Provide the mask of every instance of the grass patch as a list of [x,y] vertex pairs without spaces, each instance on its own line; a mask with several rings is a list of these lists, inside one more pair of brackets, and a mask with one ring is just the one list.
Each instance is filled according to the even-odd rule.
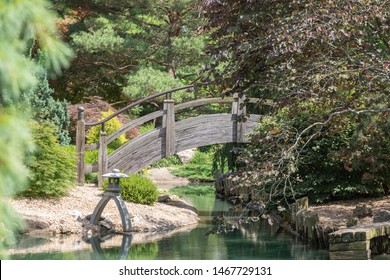
[[194,185],[190,185],[183,187],[176,187],[168,191],[172,194],[178,195],[179,197],[188,196],[204,196],[212,194],[216,193],[215,192],[215,187],[212,185],[206,184],[208,185],[201,185],[198,184]]
[[169,167],[182,165],[182,163],[177,155],[173,155],[166,158],[164,158],[151,165],[150,167],[155,168]]
[[214,181],[213,170],[213,153],[203,153],[198,150],[195,153],[195,155],[188,164],[183,165],[179,166],[171,171],[172,174],[176,176],[185,177],[193,181],[207,182]]

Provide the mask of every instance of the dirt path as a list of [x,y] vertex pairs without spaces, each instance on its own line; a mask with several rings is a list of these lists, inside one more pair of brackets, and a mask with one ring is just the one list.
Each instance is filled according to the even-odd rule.
[[161,168],[153,168],[148,170],[146,176],[152,180],[160,189],[169,189],[178,186],[183,186],[189,184],[190,182],[187,178],[179,177],[175,176],[170,173],[170,168],[163,167]]

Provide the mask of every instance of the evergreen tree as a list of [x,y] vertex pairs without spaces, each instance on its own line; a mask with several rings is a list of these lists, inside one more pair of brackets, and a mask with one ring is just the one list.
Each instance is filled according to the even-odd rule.
[[54,17],[48,8],[48,2],[44,0],[9,0],[0,2],[0,115],[0,248],[0,258],[6,258],[6,248],[14,240],[13,233],[21,222],[8,203],[8,199],[26,187],[28,172],[24,164],[26,152],[31,151],[31,136],[26,121],[30,117],[27,109],[20,105],[20,98],[21,92],[28,92],[38,83],[35,76],[37,64],[26,56],[29,41],[31,37],[36,37],[43,52],[47,58],[44,67],[54,74],[59,74],[61,68],[67,66],[72,52],[59,40],[55,31]]
[[124,1],[120,0],[108,1],[80,1],[74,0],[70,1],[56,0],[56,5],[63,15],[60,26],[77,54],[72,66],[65,74],[62,79],[52,84],[61,93],[70,92],[73,98],[71,102],[76,103],[88,96],[98,95],[110,102],[117,102],[121,100],[134,100],[171,87],[193,83],[198,78],[198,74],[204,62],[205,56],[203,51],[205,46],[206,36],[200,29],[201,19],[194,0],[179,0],[159,1],[155,0],[141,1]]
[[54,91],[49,85],[46,72],[43,68],[38,71],[37,77],[38,81],[37,86],[28,93],[24,95],[24,99],[29,105],[32,109],[32,114],[34,119],[39,122],[48,121],[55,125],[55,129],[54,134],[58,137],[60,145],[68,145],[70,141],[68,130],[70,119],[68,107],[68,103],[64,100],[65,101],[59,101],[54,99],[53,96]]

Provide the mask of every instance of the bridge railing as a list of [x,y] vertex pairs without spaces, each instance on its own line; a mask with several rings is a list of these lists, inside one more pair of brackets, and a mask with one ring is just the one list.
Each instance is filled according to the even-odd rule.
[[[132,103],[101,121],[95,122],[85,122],[84,113],[84,109],[79,106],[76,136],[77,170],[77,184],[84,185],[84,175],[94,172],[98,172],[98,181],[99,187],[102,183],[102,175],[107,172],[107,146],[117,138],[130,130],[143,124],[162,117],[162,127],[165,132],[165,157],[175,154],[175,113],[185,109],[198,107],[210,104],[220,104],[227,103],[232,105],[231,112],[237,118],[237,142],[243,142],[246,134],[246,126],[245,119],[247,115],[246,108],[246,103],[259,103],[261,100],[254,98],[246,99],[245,96],[239,97],[237,93],[232,97],[208,98],[195,100],[175,105],[173,99],[168,99],[164,100],[162,110],[156,111],[131,121],[125,124],[119,129],[108,136],[105,129],[105,123],[122,113],[134,107],[142,104],[151,100],[165,95],[171,97],[172,93],[183,90],[193,88],[193,85],[189,85],[178,88],[158,93]],[[98,126],[101,125],[100,139],[98,143],[86,145],[86,127]],[[92,164],[85,165],[85,151],[98,150],[98,161]],[[269,101],[261,104],[273,105]]]

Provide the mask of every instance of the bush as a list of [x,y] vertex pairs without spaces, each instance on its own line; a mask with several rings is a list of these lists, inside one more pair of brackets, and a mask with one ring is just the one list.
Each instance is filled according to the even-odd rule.
[[164,158],[152,164],[150,167],[155,168],[170,167],[174,166],[178,166],[183,165],[180,159],[177,155],[173,155],[166,158]]
[[146,133],[154,129],[155,127],[156,126],[152,123],[147,123],[145,124],[141,126],[140,125],[139,132],[141,135]]
[[[86,136],[86,143],[89,144],[98,143],[100,138],[101,126],[93,126],[88,132]],[[109,135],[113,133],[122,127],[122,124],[118,118],[119,117],[115,117],[105,123],[105,128],[107,135]],[[125,133],[116,139],[107,146],[112,149],[116,149],[129,140],[125,137]],[[102,112],[102,116],[100,120],[102,120],[106,118],[114,113],[113,111],[109,110],[110,111]]]
[[68,148],[59,145],[58,140],[55,136],[55,130],[54,126],[46,122],[41,124],[34,122],[31,125],[33,135],[33,139],[36,146],[36,151],[34,155],[28,159],[27,166],[30,170],[29,179],[29,188],[20,195],[24,196],[39,197],[59,197],[65,195],[75,181],[75,154],[68,152]]
[[[120,183],[121,189],[121,193],[120,191],[122,197],[125,201],[143,204],[151,205],[157,201],[159,194],[158,190],[155,184],[149,179],[140,175],[132,175],[128,178],[121,179]],[[104,190],[108,184],[106,179],[103,186]]]

